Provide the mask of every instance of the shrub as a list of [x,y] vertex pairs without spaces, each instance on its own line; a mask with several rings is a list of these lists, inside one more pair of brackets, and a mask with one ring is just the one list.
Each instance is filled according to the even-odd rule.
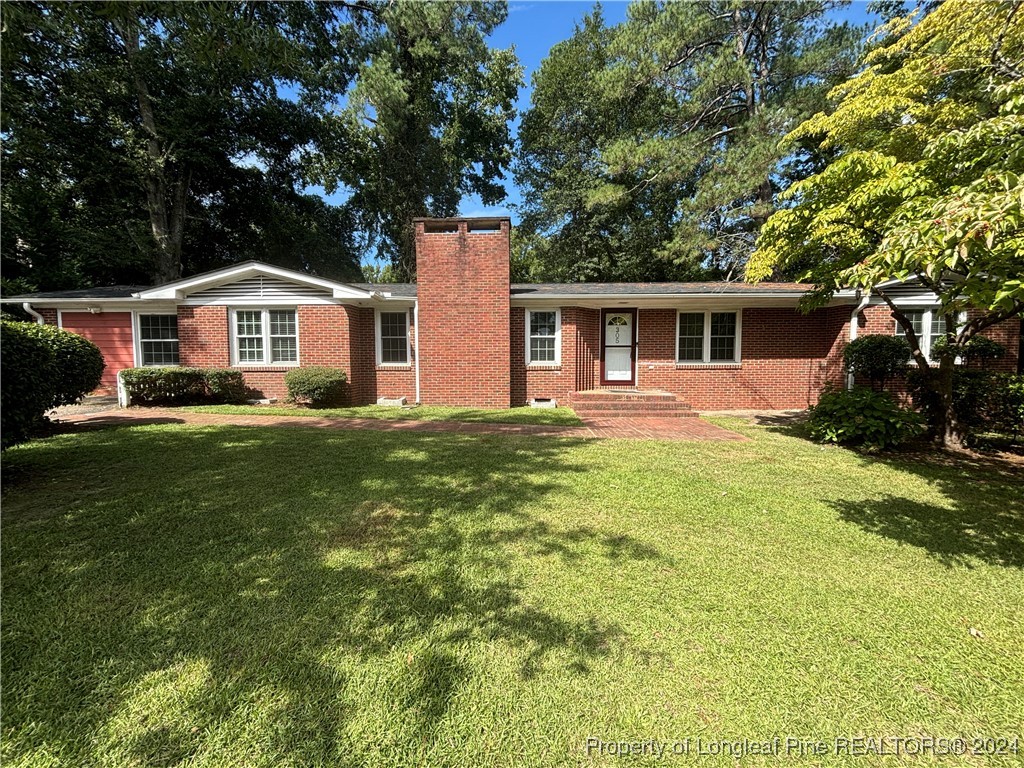
[[0,322],[0,351],[2,370],[0,377],[0,444],[5,448],[26,440],[34,429],[44,422],[45,413],[53,405],[58,374],[55,352],[40,335],[31,331],[32,323],[6,321]]
[[817,405],[811,409],[808,425],[812,436],[821,441],[847,445],[858,445],[871,450],[878,450],[898,445],[922,432],[922,421],[919,415],[911,410],[900,407],[887,393],[875,391],[865,387],[858,387],[851,390],[837,389],[826,389],[822,394]]
[[[1001,358],[1005,353],[1005,347],[997,342],[984,336],[974,336],[961,348],[960,355],[962,362],[966,364],[975,363],[981,363]],[[932,342],[932,358],[937,359],[948,344],[947,337],[943,336]]]
[[911,348],[905,338],[887,335],[877,334],[862,336],[849,343],[843,351],[844,365],[847,372],[869,380],[874,388],[881,390],[888,379],[905,375],[911,358]]
[[[953,372],[953,405],[958,421],[967,434],[985,430],[1014,435],[1022,429],[1014,420],[1014,410],[1016,406],[1018,393],[1023,386],[1024,377],[1016,374],[1001,374],[987,370],[969,369],[958,366]],[[917,408],[925,414],[932,425],[940,423],[939,412],[941,404],[937,394],[928,385],[930,378],[938,375],[937,368],[926,372],[914,369],[908,376],[908,385],[911,396]]]
[[992,431],[1011,436],[1015,438],[1024,431],[1024,374],[1000,374],[996,377],[996,385],[990,405],[990,413],[989,426]]
[[245,383],[242,372],[238,370],[210,368],[203,370],[206,392],[209,399],[216,403],[241,403],[246,401],[249,390]]
[[188,367],[171,366],[169,367],[153,367],[131,368],[122,370],[120,375],[130,403],[139,403],[147,405],[185,405],[206,401],[207,395],[203,369]]
[[285,376],[285,382],[290,399],[316,407],[325,407],[342,404],[345,396],[345,386],[348,380],[345,372],[338,369],[322,366],[307,366],[291,370]]
[[26,324],[26,332],[39,338],[53,350],[56,364],[56,372],[54,382],[54,395],[51,407],[74,404],[99,386],[103,370],[105,366],[102,354],[97,346],[82,336],[50,325]]

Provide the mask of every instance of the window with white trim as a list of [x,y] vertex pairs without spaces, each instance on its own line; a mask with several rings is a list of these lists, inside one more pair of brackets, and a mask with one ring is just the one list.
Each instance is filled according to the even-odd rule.
[[409,365],[409,357],[408,311],[404,310],[399,312],[377,311],[377,364],[382,365]]
[[142,366],[173,366],[179,364],[179,346],[177,320],[177,316],[168,314],[138,315],[139,331],[139,346]]
[[549,309],[547,310],[526,310],[526,348],[525,352],[527,365],[550,365],[554,366],[560,364],[560,309]]
[[[947,330],[946,317],[937,309],[922,309],[920,310],[903,310],[903,314],[910,321],[922,352],[927,360],[931,360],[931,351],[933,343],[944,336]],[[905,337],[904,329],[900,323],[894,320],[894,336]],[[967,318],[962,314],[958,317],[958,322],[964,322]],[[953,333],[958,329],[954,328]]]
[[234,365],[296,365],[298,361],[297,318],[295,309],[234,309],[232,327],[235,356]]
[[738,311],[680,311],[677,316],[677,363],[734,363],[740,361],[740,320]]

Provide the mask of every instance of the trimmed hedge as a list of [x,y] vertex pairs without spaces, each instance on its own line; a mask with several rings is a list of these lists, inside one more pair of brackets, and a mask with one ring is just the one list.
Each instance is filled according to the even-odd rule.
[[889,394],[864,387],[857,387],[851,390],[827,388],[820,397],[818,404],[811,409],[808,424],[812,436],[820,441],[848,445],[858,445],[870,450],[877,450],[896,446],[920,434],[923,430],[922,418],[912,410],[900,407]]
[[289,398],[296,402],[303,403],[315,408],[342,405],[345,400],[347,377],[344,371],[324,366],[306,366],[291,370],[285,376],[285,382],[288,392]]
[[185,405],[211,403],[237,403],[245,401],[248,391],[241,371],[232,369],[202,368],[173,366],[161,367],[128,368],[121,371],[121,378],[130,402],[148,405]]
[[25,332],[40,338],[53,351],[56,364],[55,389],[52,407],[74,404],[81,401],[84,396],[99,386],[105,365],[101,351],[94,343],[79,335],[52,325],[26,324]]
[[0,325],[0,363],[2,370],[0,377],[0,443],[4,449],[28,439],[32,432],[45,422],[45,413],[53,404],[58,373],[54,351],[39,334],[32,333],[31,324],[4,320]]
[[904,376],[912,355],[910,346],[906,339],[889,335],[873,334],[859,337],[848,344],[843,350],[844,366],[847,372],[868,379],[876,389],[882,389],[887,380]]

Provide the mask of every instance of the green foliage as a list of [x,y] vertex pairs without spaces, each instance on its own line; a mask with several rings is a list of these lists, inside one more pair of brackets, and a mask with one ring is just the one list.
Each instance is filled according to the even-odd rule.
[[918,435],[922,430],[922,419],[913,411],[899,406],[888,393],[874,391],[869,388],[858,387],[851,390],[839,389],[828,389],[822,393],[817,405],[810,410],[809,426],[812,436],[820,441],[863,447],[869,450],[879,450],[897,446]]
[[512,142],[510,127],[522,72],[512,48],[490,49],[486,39],[508,16],[505,2],[393,2],[389,0],[368,0],[348,5],[355,20],[340,60],[350,55],[356,66],[350,86],[339,99],[345,107],[325,118],[326,137],[321,152],[305,158],[309,176],[331,192],[340,187],[352,193],[348,203],[358,212],[360,227],[377,242],[379,255],[390,258],[400,281],[411,278],[415,270],[412,219],[417,216],[456,216],[463,195],[477,195],[484,205],[494,205],[505,198],[501,177],[511,161]]
[[[1015,436],[1024,429],[1024,376],[958,367],[953,373],[953,405],[957,418],[967,433],[968,438],[982,432],[994,432]],[[908,379],[909,389],[916,406],[926,415],[934,430],[942,425],[941,402],[929,378],[940,375],[935,370],[929,371],[911,370]]]
[[120,373],[120,377],[131,404],[154,405],[182,405],[202,402],[206,396],[203,369],[180,366],[146,367],[123,369]]
[[206,392],[209,400],[215,403],[223,403],[232,404],[245,402],[249,393],[249,389],[245,383],[242,371],[231,369],[209,368],[203,370]]
[[0,437],[3,449],[28,439],[32,432],[43,423],[45,412],[52,407],[59,373],[53,347],[40,334],[32,332],[32,324],[5,320],[0,323],[0,352],[2,374],[0,378]]
[[105,366],[102,354],[97,346],[80,335],[49,325],[26,323],[24,332],[39,338],[51,349],[56,366],[54,378],[54,396],[50,407],[57,407],[76,403],[99,386],[103,370]]
[[120,375],[131,404],[154,405],[188,405],[206,403],[243,403],[248,393],[242,372],[234,369],[200,368],[171,366],[167,367],[146,367],[123,369]]
[[896,39],[870,53],[865,70],[831,92],[836,106],[807,120],[787,137],[791,145],[806,141],[837,156],[823,170],[790,186],[782,196],[789,204],[766,223],[747,272],[748,280],[766,279],[780,269],[806,266],[804,277],[818,285],[810,304],[821,304],[839,288],[859,288],[885,296],[882,283],[913,278],[935,294],[945,316],[971,308],[981,310],[956,336],[957,348],[986,326],[1024,310],[1021,255],[1024,250],[1024,181],[1024,85],[1013,62],[1024,56],[1024,33],[1015,4],[948,0],[911,27],[909,19],[895,20],[890,28]]
[[[957,353],[964,363],[982,363],[999,359],[1004,356],[1006,350],[1004,346],[985,336],[975,336],[965,343],[957,347]],[[932,356],[936,358],[942,357],[949,345],[947,336],[942,336],[932,342]]]
[[290,399],[317,408],[341,405],[345,399],[347,392],[346,387],[347,377],[344,371],[324,366],[302,366],[289,371],[285,376],[285,382]]
[[868,379],[876,389],[882,389],[887,380],[907,374],[907,366],[911,359],[911,350],[905,339],[891,335],[873,334],[859,337],[847,345],[843,350],[844,366],[847,372]]
[[792,126],[824,107],[827,89],[852,71],[862,30],[830,21],[826,14],[837,4],[829,2],[752,3],[718,0],[702,3],[634,3],[625,23],[609,30],[598,12],[587,17],[571,39],[554,47],[535,77],[531,107],[522,120],[517,180],[526,192],[523,226],[539,235],[536,254],[547,274],[560,279],[612,280],[683,279],[700,276],[705,269],[722,276],[737,273],[752,249],[756,233],[775,205],[773,198],[779,184],[806,174],[820,158],[814,148],[780,149],[779,141]]

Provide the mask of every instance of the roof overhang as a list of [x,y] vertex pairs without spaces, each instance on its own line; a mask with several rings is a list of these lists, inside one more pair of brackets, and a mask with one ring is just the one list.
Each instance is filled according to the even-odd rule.
[[[534,295],[513,295],[510,304],[514,307],[555,306],[574,306],[586,308],[614,308],[621,307],[654,309],[691,307],[696,308],[721,308],[737,309],[748,307],[781,308],[797,308],[804,294],[771,292],[745,291],[737,292],[658,294],[632,294],[624,293],[603,295],[567,293],[563,294],[541,293]],[[838,306],[851,303],[850,299],[835,296],[827,306]]]

